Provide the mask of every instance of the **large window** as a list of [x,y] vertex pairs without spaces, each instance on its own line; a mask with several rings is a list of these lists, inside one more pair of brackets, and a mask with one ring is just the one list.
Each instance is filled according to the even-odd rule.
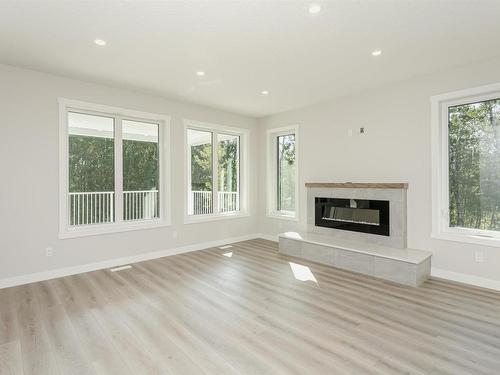
[[232,129],[196,122],[188,121],[186,125],[187,195],[187,222],[220,217],[227,217],[244,214],[244,184],[242,184],[244,167],[242,162],[246,133],[237,129]]
[[447,96],[434,98],[435,134],[434,140],[435,152],[435,208],[441,210],[435,213],[434,233],[437,237],[444,236],[450,239],[492,244],[500,238],[500,92],[489,92],[491,87],[471,90],[471,96],[466,92],[454,93]]
[[61,222],[60,227],[61,237],[68,237],[167,224],[165,186],[161,183],[166,177],[162,171],[164,164],[168,163],[162,141],[169,120],[160,116],[89,104],[61,100]]
[[297,131],[298,127],[286,127],[288,128],[273,129],[268,132],[268,197],[267,201],[268,207],[268,215],[285,218],[297,219],[297,205],[298,183],[297,178],[298,174],[297,165]]

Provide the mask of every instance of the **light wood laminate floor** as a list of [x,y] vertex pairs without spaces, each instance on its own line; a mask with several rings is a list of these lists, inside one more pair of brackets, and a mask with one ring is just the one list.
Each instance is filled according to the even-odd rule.
[[105,270],[0,290],[0,374],[135,374],[469,374],[500,374],[500,293],[433,279],[417,289],[401,286],[278,254],[276,242],[252,240],[234,244],[227,249],[214,248],[135,264],[133,268],[115,273]]

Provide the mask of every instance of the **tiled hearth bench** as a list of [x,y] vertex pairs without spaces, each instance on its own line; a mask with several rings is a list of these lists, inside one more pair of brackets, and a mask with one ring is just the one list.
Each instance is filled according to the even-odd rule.
[[342,240],[313,233],[286,232],[279,235],[279,251],[284,254],[347,270],[414,287],[418,287],[429,278],[431,266],[431,252],[413,249],[400,249],[365,243]]

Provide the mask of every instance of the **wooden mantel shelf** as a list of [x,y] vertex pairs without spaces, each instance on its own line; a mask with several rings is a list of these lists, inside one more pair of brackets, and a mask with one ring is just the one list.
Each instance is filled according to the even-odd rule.
[[315,182],[306,182],[305,186],[309,188],[363,188],[386,189],[408,189],[408,183],[355,183],[351,182],[337,183]]

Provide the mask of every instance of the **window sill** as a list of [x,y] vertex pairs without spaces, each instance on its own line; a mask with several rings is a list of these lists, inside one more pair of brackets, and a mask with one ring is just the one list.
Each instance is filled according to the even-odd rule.
[[431,232],[431,238],[440,240],[444,240],[472,244],[495,247],[500,247],[500,237],[491,237],[483,236],[476,234],[463,233],[447,232]]
[[266,217],[274,219],[279,219],[291,221],[298,221],[298,219],[297,215],[291,215],[282,213],[278,211],[274,211],[276,212],[268,212],[266,216]]
[[107,234],[125,232],[131,231],[152,229],[170,226],[170,222],[163,220],[148,220],[146,221],[140,221],[125,223],[118,223],[100,224],[76,227],[68,228],[59,232],[59,239],[66,239]]
[[245,218],[251,216],[246,212],[232,212],[230,213],[217,214],[199,215],[185,216],[184,220],[184,224],[190,224],[207,222],[214,221],[233,219]]

